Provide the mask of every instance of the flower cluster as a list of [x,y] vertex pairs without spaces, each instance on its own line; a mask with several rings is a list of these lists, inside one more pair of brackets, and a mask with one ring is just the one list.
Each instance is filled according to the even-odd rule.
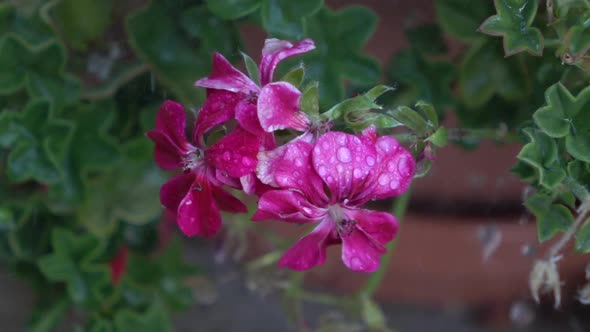
[[[198,80],[194,85],[207,88],[207,100],[198,113],[191,140],[185,134],[185,112],[181,105],[167,100],[160,108],[156,121],[156,128],[146,133],[155,143],[155,160],[163,169],[181,169],[182,173],[169,181],[161,188],[161,201],[168,214],[173,215],[183,233],[189,236],[195,235],[214,236],[221,227],[221,210],[234,213],[247,212],[246,206],[225,188],[232,188],[259,196],[258,208],[252,219],[256,221],[275,220],[302,224],[317,223],[313,231],[299,240],[280,260],[279,265],[297,270],[305,270],[325,262],[326,247],[333,244],[342,244],[342,260],[347,267],[355,271],[372,272],[378,268],[380,256],[397,231],[397,221],[391,214],[362,209],[363,205],[371,200],[398,196],[407,190],[414,174],[415,160],[393,137],[378,135],[374,127],[367,128],[360,135],[327,130],[328,126],[316,123],[300,109],[301,91],[290,82],[273,82],[273,74],[280,61],[289,57],[305,53],[315,48],[313,41],[308,39],[295,43],[269,38],[265,43],[259,68],[259,84],[235,68],[221,54],[214,54],[212,72],[209,77]],[[300,135],[285,143],[278,145],[274,132],[283,129],[299,131]],[[223,136],[215,141],[222,124],[224,129]]]

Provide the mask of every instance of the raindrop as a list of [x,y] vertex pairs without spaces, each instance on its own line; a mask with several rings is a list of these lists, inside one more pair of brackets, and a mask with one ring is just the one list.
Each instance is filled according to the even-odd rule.
[[371,167],[375,165],[375,158],[372,156],[368,156],[367,155],[366,160],[367,165]]
[[356,168],[353,171],[353,176],[358,179],[359,178],[362,176],[362,173],[360,169]]
[[229,161],[231,158],[231,153],[229,151],[225,151],[223,154],[223,159],[227,161]]
[[318,174],[323,177],[324,176],[328,173],[327,172],[326,167],[322,166],[321,165],[318,169]]
[[340,147],[337,152],[337,157],[339,161],[344,163],[348,163],[352,161],[351,151],[346,147]]
[[381,174],[378,179],[378,183],[382,186],[386,186],[389,181],[389,176],[386,174]]

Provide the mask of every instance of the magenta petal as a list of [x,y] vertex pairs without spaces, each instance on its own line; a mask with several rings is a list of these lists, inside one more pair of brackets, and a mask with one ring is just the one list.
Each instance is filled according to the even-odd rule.
[[274,71],[279,62],[289,57],[305,53],[315,49],[314,41],[308,38],[294,44],[288,41],[272,38],[270,39],[266,39],[262,53],[262,59],[260,65],[260,77],[261,85],[264,86],[272,81]]
[[181,202],[187,194],[194,181],[195,177],[194,172],[190,172],[181,174],[173,178],[167,182],[161,187],[160,192],[160,200],[163,206],[170,211],[174,212],[176,214],[177,209]]
[[374,272],[379,268],[380,262],[380,256],[386,252],[386,248],[380,243],[371,237],[358,227],[348,235],[342,238],[342,259],[345,265],[351,270],[359,272]]
[[184,234],[188,236],[201,235],[208,237],[215,235],[221,227],[221,216],[218,207],[213,198],[213,194],[209,182],[201,175],[197,175],[195,181],[190,189],[179,205],[177,221],[179,227]]
[[377,153],[377,161],[375,166],[371,171],[362,195],[357,196],[363,201],[376,198],[379,199],[402,195],[408,188],[413,178],[415,165],[415,162],[411,154],[397,142],[393,137],[383,136],[377,139],[375,146]]
[[182,167],[182,156],[195,148],[187,141],[185,134],[185,114],[184,109],[180,104],[173,101],[166,101],[161,106],[156,117],[156,124],[155,129],[148,131],[147,136],[155,142],[154,154],[157,164],[164,169],[172,169]]
[[183,166],[183,162],[182,155],[179,151],[180,150],[170,139],[170,138],[160,131],[156,130],[150,130],[145,134],[155,143],[154,152],[154,158],[158,166],[162,168],[167,170],[180,168]]
[[303,237],[299,240],[283,255],[279,261],[279,266],[283,267],[287,267],[294,270],[303,271],[324,263],[326,259],[326,248],[330,242],[330,238],[333,228],[333,224],[327,221],[323,221],[309,234]]
[[258,119],[257,106],[245,100],[243,100],[236,105],[235,112],[235,117],[238,122],[242,128],[251,133],[255,135],[263,135],[267,134],[262,128]]
[[257,177],[264,183],[276,187],[300,191],[312,202],[318,205],[323,205],[327,203],[328,199],[325,193],[322,180],[315,172],[312,168],[310,156],[311,150],[313,146],[310,142],[312,138],[312,134],[305,134],[273,150],[261,152],[258,155]]
[[348,218],[357,222],[356,226],[358,230],[362,231],[372,239],[384,246],[393,239],[397,232],[398,228],[398,223],[395,217],[389,213],[355,209],[357,210],[348,209],[344,211]]
[[290,190],[270,190],[263,194],[260,199],[258,205],[258,210],[252,218],[253,221],[270,220],[271,219],[297,223],[305,223],[317,221],[324,218],[327,213],[325,209],[321,209],[310,203],[301,193]]
[[263,129],[268,132],[272,132],[276,130],[289,128],[304,132],[308,127],[310,122],[305,113],[299,110],[299,106],[301,94],[299,90],[291,84],[286,82],[278,82],[265,85],[260,94],[258,100],[258,118]]
[[377,155],[372,143],[367,137],[360,135],[352,135],[339,132],[330,132],[321,136],[317,141],[314,147],[312,156],[313,166],[318,174],[328,186],[332,194],[332,200],[341,202],[345,199],[351,199],[358,194],[359,188],[362,188],[372,168],[377,161]]
[[196,81],[194,85],[212,89],[223,90],[234,92],[240,92],[244,94],[256,93],[259,91],[259,87],[249,78],[230,64],[221,54],[215,53],[213,56],[212,72],[209,77]]
[[206,160],[214,167],[228,174],[229,176],[238,178],[244,175],[255,172],[257,161],[257,155],[260,149],[261,142],[259,138],[249,133],[240,127],[236,127],[233,131],[219,140],[213,145],[206,150],[205,155]]
[[233,213],[243,213],[247,212],[247,207],[238,199],[231,194],[220,187],[215,186],[211,186],[211,190],[213,194],[214,198],[217,203],[217,205],[221,210]]
[[243,99],[241,95],[236,93],[220,90],[209,90],[207,98],[202,108],[200,109],[196,120],[194,134],[194,141],[203,146],[203,142],[204,136],[209,130],[215,126],[223,123],[234,118],[237,105]]

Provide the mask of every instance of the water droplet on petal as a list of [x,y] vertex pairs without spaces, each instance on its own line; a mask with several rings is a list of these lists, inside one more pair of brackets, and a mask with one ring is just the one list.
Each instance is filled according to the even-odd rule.
[[409,159],[405,157],[401,157],[398,161],[398,171],[404,176],[409,176],[411,173],[411,164]]
[[229,161],[231,158],[231,153],[229,151],[225,151],[223,154],[223,159],[227,161]]
[[242,159],[242,164],[245,166],[251,166],[253,163],[252,159],[245,156],[243,156]]
[[393,177],[390,182],[390,189],[394,190],[398,188],[400,183],[399,184],[399,180],[395,177]]
[[375,165],[375,158],[372,156],[368,156],[367,155],[366,160],[367,165],[371,167]]
[[355,256],[356,257],[351,257],[350,261],[351,267],[351,268],[356,271],[365,269],[364,268],[364,265],[360,258]]
[[192,202],[193,201],[189,200],[185,202],[185,206],[186,204],[187,206],[192,204]]
[[386,174],[381,174],[378,179],[378,183],[382,186],[384,186],[388,184],[389,180],[389,176]]
[[394,160],[390,160],[387,165],[387,168],[389,172],[394,172],[396,169],[396,165],[399,170],[399,166],[397,166]]
[[330,148],[330,144],[326,141],[325,140],[322,144],[322,146],[324,149],[328,149]]
[[327,178],[327,182],[333,182],[334,180],[335,179],[331,176],[328,176]]
[[357,179],[361,177],[362,175],[362,173],[360,169],[355,168],[353,171],[353,174],[354,178],[358,178]]
[[321,165],[318,169],[318,174],[323,177],[324,176],[328,173],[327,172],[326,167],[322,166]]
[[348,163],[352,161],[351,151],[346,147],[340,147],[337,152],[337,157],[339,161],[344,163]]
[[337,171],[340,173],[344,172],[343,171],[343,166],[341,164],[337,164],[336,167]]

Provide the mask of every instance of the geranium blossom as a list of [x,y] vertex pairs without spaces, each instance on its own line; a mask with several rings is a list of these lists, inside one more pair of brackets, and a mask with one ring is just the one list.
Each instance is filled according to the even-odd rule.
[[221,226],[220,210],[237,213],[248,211],[243,203],[222,188],[224,184],[240,189],[239,177],[254,171],[257,162],[256,156],[259,151],[258,138],[238,127],[207,149],[199,138],[190,143],[185,136],[185,111],[181,105],[172,101],[166,101],[161,107],[157,115],[155,129],[146,133],[155,143],[155,159],[158,165],[164,169],[182,169],[183,173],[173,178],[162,187],[160,193],[161,202],[171,215],[176,216],[177,223],[182,232],[188,236],[197,235],[214,236]]
[[375,128],[370,128],[361,135],[354,135],[338,132],[330,132],[319,137],[316,143],[312,144],[310,135],[304,135],[289,144],[274,151],[262,154],[257,171],[259,178],[264,182],[279,188],[265,192],[260,199],[257,212],[253,217],[254,221],[272,219],[296,223],[319,223],[313,231],[299,240],[280,260],[279,265],[297,270],[305,270],[325,262],[327,245],[342,243],[342,260],[347,267],[355,271],[372,272],[378,268],[380,255],[384,253],[386,243],[392,240],[397,230],[397,220],[389,213],[365,210],[360,207],[370,200],[401,195],[408,187],[413,176],[415,163],[411,155],[393,137],[377,137]]

